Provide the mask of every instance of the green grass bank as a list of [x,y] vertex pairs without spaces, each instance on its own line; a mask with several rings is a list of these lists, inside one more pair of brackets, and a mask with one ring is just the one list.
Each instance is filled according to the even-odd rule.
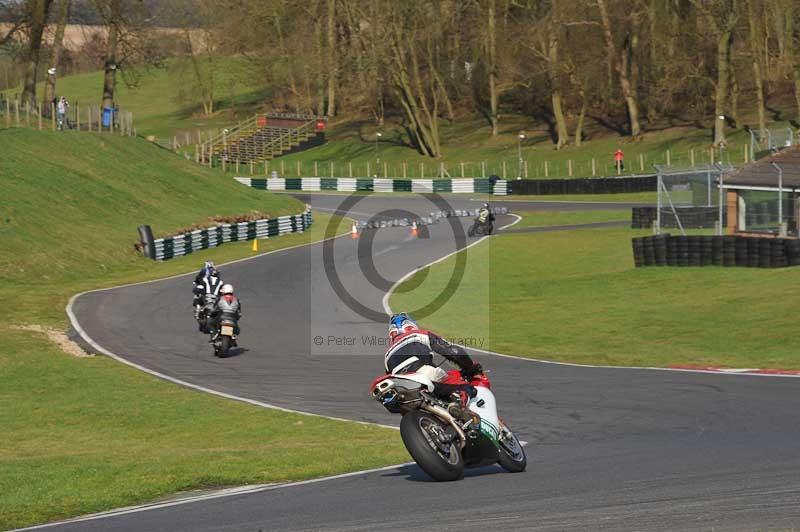
[[[83,290],[157,278],[196,270],[204,259],[223,261],[254,255],[248,242],[233,243],[162,263],[146,259],[134,250],[137,224],[151,223],[156,231],[168,232],[205,219],[210,215],[228,215],[257,210],[275,215],[298,212],[304,207],[291,197],[252,190],[187,162],[144,141],[102,135],[1,130],[0,171],[0,296],[7,304],[0,332],[4,340],[0,353],[0,424],[4,429],[0,449],[0,529],[19,527],[148,501],[184,490],[304,479],[406,461],[408,457],[395,431],[267,410],[214,397],[163,382],[102,356],[78,357],[69,354],[58,344],[67,325],[64,308],[70,296]],[[322,238],[329,217],[318,213],[309,232],[260,241],[261,253]]]
[[[648,233],[624,228],[613,228],[530,234],[511,234],[494,237],[465,251],[468,258],[463,281],[446,304],[433,315],[419,317],[424,325],[455,338],[480,336],[486,349],[527,357],[587,364],[649,366],[693,364],[759,368],[800,368],[796,353],[793,328],[793,310],[800,295],[798,268],[762,269],[710,267],[696,268],[634,268],[630,238]],[[427,270],[427,278],[414,290],[394,293],[389,302],[394,311],[420,309],[427,301],[425,294],[438,294],[444,288],[456,263],[455,256]],[[568,212],[549,215],[554,225],[571,221]],[[530,217],[539,225],[547,225],[545,212]]]

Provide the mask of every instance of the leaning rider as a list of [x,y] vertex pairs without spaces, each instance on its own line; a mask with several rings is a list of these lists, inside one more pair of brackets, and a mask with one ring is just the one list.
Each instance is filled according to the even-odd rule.
[[494,215],[491,211],[488,203],[483,203],[481,209],[479,210],[477,220],[480,224],[484,225],[495,221]]
[[483,372],[482,366],[474,362],[462,347],[451,344],[432,332],[421,329],[405,312],[391,316],[389,330],[390,345],[385,355],[385,369],[387,373],[406,373],[415,372],[423,374],[434,383],[434,395],[447,400],[455,392],[461,396],[462,406],[466,406],[467,398],[475,395],[475,390],[470,384],[446,384],[442,382],[448,375],[446,371],[439,367],[433,365],[433,353],[437,353],[458,366],[465,381],[469,381]]

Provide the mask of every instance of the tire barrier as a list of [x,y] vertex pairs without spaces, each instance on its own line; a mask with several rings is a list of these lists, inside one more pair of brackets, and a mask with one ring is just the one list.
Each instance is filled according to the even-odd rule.
[[[711,207],[676,207],[677,217],[684,228],[714,228],[719,216],[719,212],[718,207],[713,206]],[[631,210],[631,228],[651,228],[654,222],[657,218],[657,207],[633,207]],[[671,209],[662,207],[661,214],[661,227],[671,228],[675,228],[679,227],[675,215]],[[726,222],[726,213],[723,213],[723,227]]]
[[[431,225],[439,223],[441,219],[456,217],[477,217],[478,213],[477,209],[471,210],[453,210],[432,212],[427,216],[422,216],[415,218],[390,218],[377,216],[365,221],[360,221],[355,224],[359,231],[366,229],[376,229],[392,227],[405,227],[412,226],[415,222],[417,226]],[[496,215],[503,215],[509,213],[509,209],[504,207],[499,208],[491,208],[490,211]]]
[[[230,224],[225,224],[163,238],[152,240],[151,245],[152,254],[147,251],[148,242],[142,241],[142,249],[145,255],[155,260],[167,260],[188,254],[200,249],[205,249],[219,246],[227,242],[251,240],[258,238],[268,238],[296,232],[303,232],[313,223],[311,209],[307,208],[303,213],[270,219],[262,219],[249,222]],[[149,226],[143,226],[139,228],[140,236],[151,230]],[[146,232],[142,232],[142,227],[147,227]]]
[[646,176],[628,177],[556,179],[525,179],[508,181],[508,193],[518,195],[559,195],[582,194],[607,194],[645,192],[655,192],[657,187],[657,175],[648,175]]
[[673,236],[665,234],[654,236],[632,238],[633,259],[636,267],[649,266],[690,266],[697,267],[706,266],[776,268],[800,265],[800,239],[734,236]]
[[402,179],[360,178],[332,178],[310,177],[286,178],[262,178],[236,177],[236,181],[253,188],[274,191],[307,191],[311,192],[326,191],[353,192],[388,192],[439,193],[447,192],[458,193],[480,193],[498,195],[508,195],[508,182],[504,180],[486,179]]

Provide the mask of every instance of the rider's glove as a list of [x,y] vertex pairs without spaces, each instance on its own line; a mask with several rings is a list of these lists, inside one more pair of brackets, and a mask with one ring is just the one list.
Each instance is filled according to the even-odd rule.
[[483,369],[480,363],[475,363],[470,367],[461,371],[462,376],[466,381],[470,381],[477,375],[483,373]]

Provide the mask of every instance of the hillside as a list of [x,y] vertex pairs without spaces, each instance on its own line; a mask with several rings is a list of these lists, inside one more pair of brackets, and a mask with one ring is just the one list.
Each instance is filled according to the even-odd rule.
[[95,134],[38,132],[22,129],[0,130],[0,143],[3,147],[0,169],[3,193],[0,197],[0,242],[0,275],[6,284],[12,282],[59,283],[96,280],[111,271],[148,269],[154,266],[134,250],[138,224],[150,224],[155,232],[165,233],[200,222],[213,215],[230,215],[257,210],[274,215],[300,212],[303,208],[301,203],[289,197],[257,193],[142,140]]

